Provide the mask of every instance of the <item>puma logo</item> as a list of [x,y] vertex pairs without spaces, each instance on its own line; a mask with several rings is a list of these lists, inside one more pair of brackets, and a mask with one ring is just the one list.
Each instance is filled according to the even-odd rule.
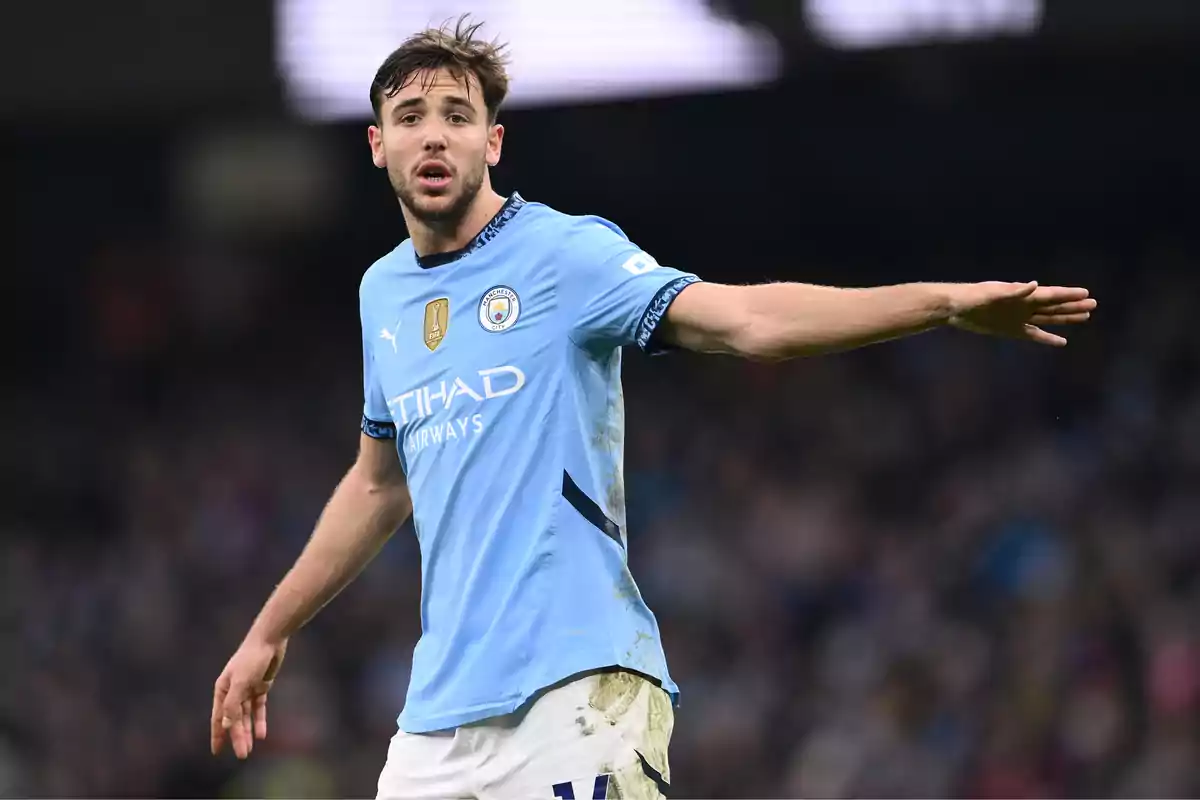
[[397,336],[401,322],[398,319],[394,331],[390,331],[386,328],[381,329],[380,338],[391,343],[394,353],[397,353]]

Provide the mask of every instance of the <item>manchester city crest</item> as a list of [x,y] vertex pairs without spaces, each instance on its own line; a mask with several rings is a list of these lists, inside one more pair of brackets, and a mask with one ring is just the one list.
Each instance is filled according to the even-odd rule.
[[520,311],[520,301],[518,295],[511,288],[504,286],[497,286],[485,293],[480,302],[478,314],[481,326],[486,330],[493,332],[497,332],[506,330],[516,324]]

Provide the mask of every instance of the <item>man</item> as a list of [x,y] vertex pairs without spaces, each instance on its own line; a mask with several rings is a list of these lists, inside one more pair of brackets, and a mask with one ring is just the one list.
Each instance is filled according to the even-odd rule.
[[380,798],[655,796],[665,793],[670,779],[667,755],[677,689],[668,672],[657,625],[627,568],[622,469],[623,423],[619,348],[633,343],[649,351],[682,348],[770,361],[843,350],[943,326],[1058,345],[1066,342],[1040,325],[1084,322],[1095,305],[1085,290],[1005,283],[908,285],[852,290],[796,284],[732,286],[703,283],[695,275],[660,266],[605,219],[572,216],[492,190],[488,169],[500,160],[504,129],[495,120],[508,86],[501,53],[462,21],[454,30],[425,31],[404,43],[381,67],[370,90],[376,118],[368,133],[373,162],[389,174],[411,237],[368,269],[360,285],[365,401],[359,457],[333,494],[304,551],[267,603],[216,683],[212,716],[212,751],[228,736],[239,759],[267,734],[266,699],[291,635],[352,580],[412,512],[422,555],[422,636],[414,651],[411,685],[378,785]]

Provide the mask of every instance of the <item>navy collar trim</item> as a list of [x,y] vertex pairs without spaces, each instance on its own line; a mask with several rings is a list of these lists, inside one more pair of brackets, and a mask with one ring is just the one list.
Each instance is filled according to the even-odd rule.
[[424,269],[442,266],[456,261],[482,247],[496,237],[504,226],[519,212],[526,202],[517,192],[513,192],[498,212],[469,244],[462,248],[452,251],[421,256],[414,253],[418,265]]

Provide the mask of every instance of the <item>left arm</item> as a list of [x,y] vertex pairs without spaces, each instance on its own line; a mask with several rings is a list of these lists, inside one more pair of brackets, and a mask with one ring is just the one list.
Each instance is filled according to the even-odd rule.
[[918,283],[857,289],[786,283],[739,286],[703,283],[693,274],[659,265],[652,257],[627,240],[615,226],[597,218],[577,219],[566,232],[561,253],[562,307],[572,339],[581,346],[607,349],[635,343],[651,353],[677,346],[695,351],[726,353],[756,360],[773,361],[847,350],[948,325],[975,332],[1062,346],[1067,340],[1038,326],[1085,322],[1096,304],[1085,289],[1039,286],[1035,283]]
[[989,282],[970,284],[922,283],[855,289],[828,287],[797,283],[783,283],[742,286],[698,283],[681,292],[667,311],[659,335],[668,343],[699,352],[724,353],[762,361],[778,361],[847,350],[926,331],[946,324],[980,333],[1025,339],[1055,346],[1066,344],[1065,338],[1046,332],[1039,325],[1085,322],[1096,304],[1083,289]]

